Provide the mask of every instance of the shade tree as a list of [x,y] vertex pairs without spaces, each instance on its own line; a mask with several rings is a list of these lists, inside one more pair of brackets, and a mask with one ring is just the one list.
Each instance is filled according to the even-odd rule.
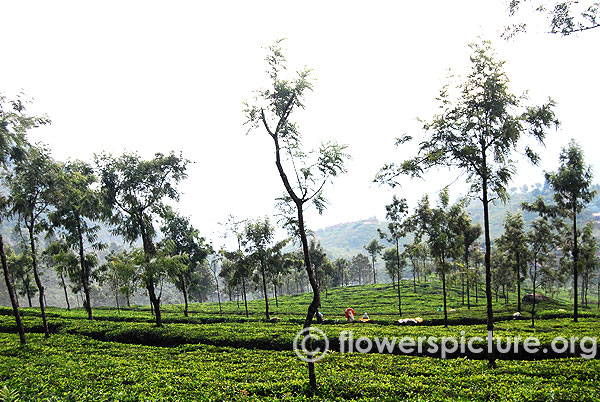
[[367,252],[371,259],[373,278],[373,284],[377,283],[375,263],[377,258],[385,248],[385,246],[380,244],[376,239],[372,239],[368,244],[363,247]]
[[496,242],[500,252],[504,253],[509,257],[506,261],[513,268],[513,277],[515,278],[517,287],[517,311],[521,313],[521,286],[527,272],[527,262],[528,258],[527,251],[528,253],[525,230],[525,225],[522,214],[518,213],[513,214],[507,213],[503,223],[504,231],[500,237]]
[[556,247],[558,244],[558,236],[555,232],[553,226],[546,217],[535,219],[531,224],[531,229],[527,232],[525,245],[530,253],[524,254],[528,262],[533,291],[532,307],[531,312],[532,326],[535,326],[536,303],[537,299],[536,294],[536,288],[538,284],[538,273],[543,266],[546,271],[556,269],[557,262],[556,251]]
[[[472,44],[471,67],[466,79],[456,85],[445,84],[439,94],[440,112],[423,125],[426,136],[420,143],[417,155],[398,164],[385,164],[376,177],[376,181],[396,186],[400,184],[399,177],[406,175],[413,177],[421,177],[432,168],[443,167],[455,168],[471,185],[470,194],[479,196],[482,203],[484,224],[486,301],[488,342],[492,342],[494,325],[491,288],[491,249],[489,205],[494,199],[506,200],[508,196],[507,187],[515,171],[515,164],[511,156],[517,149],[521,138],[527,134],[542,145],[549,127],[559,125],[554,113],[555,102],[551,99],[541,105],[529,106],[524,104],[527,96],[515,96],[508,88],[509,81],[504,69],[504,62],[497,59],[490,42],[483,40]],[[521,152],[533,163],[539,162],[539,156],[531,147],[527,146]],[[488,350],[488,366],[495,367],[495,351],[491,346]],[[403,136],[395,142],[400,145],[411,139],[411,136]]]
[[555,172],[545,172],[545,178],[554,193],[553,198],[555,204],[549,204],[540,196],[532,203],[523,204],[524,209],[537,212],[543,216],[547,216],[555,219],[562,218],[570,221],[570,227],[568,232],[570,236],[570,253],[572,257],[571,265],[572,273],[574,308],[573,320],[578,322],[578,298],[579,256],[579,234],[577,217],[583,209],[596,195],[596,191],[591,188],[593,174],[591,167],[585,164],[583,149],[572,139],[567,147],[563,148],[559,156],[559,169]]
[[97,251],[105,249],[106,245],[98,240],[98,233],[100,229],[99,222],[105,212],[105,206],[102,202],[100,192],[97,187],[98,181],[91,165],[85,162],[76,160],[61,164],[58,173],[55,190],[56,194],[52,202],[52,211],[48,213],[49,233],[59,235],[63,240],[66,246],[76,251],[80,269],[80,278],[79,282],[84,295],[84,307],[90,320],[93,319],[90,291],[90,279],[93,274],[92,270],[93,266],[86,262],[95,260],[96,256],[92,250]]
[[67,281],[70,281],[74,286],[77,289],[81,283],[81,277],[78,269],[79,263],[77,257],[70,248],[66,242],[62,241],[52,241],[42,253],[43,259],[47,265],[53,268],[62,285],[64,293],[67,310],[70,310],[70,304],[68,292]]
[[193,227],[188,217],[183,216],[169,207],[164,207],[161,213],[162,222],[160,228],[163,237],[162,242],[171,242],[173,255],[185,256],[186,264],[174,264],[171,268],[178,268],[167,272],[171,281],[182,294],[184,299],[184,316],[188,317],[189,307],[189,292],[190,288],[194,282],[194,278],[207,257],[212,251],[211,247],[205,243],[205,239],[201,237],[198,230]]
[[112,224],[114,233],[119,235],[132,244],[141,239],[144,261],[144,269],[140,277],[147,291],[155,315],[156,325],[162,327],[162,319],[160,307],[160,295],[156,291],[166,273],[165,267],[156,263],[155,258],[157,251],[154,240],[156,233],[156,223],[164,209],[166,199],[176,201],[180,198],[177,184],[187,176],[186,171],[188,160],[171,152],[168,156],[158,152],[152,159],[144,160],[136,153],[126,153],[116,158],[108,154],[96,155],[96,162],[100,178],[102,199],[104,203],[110,210],[106,215],[106,219]]
[[35,282],[38,289],[38,295],[45,337],[50,336],[45,306],[45,289],[40,274],[38,246],[39,236],[48,228],[47,215],[54,200],[57,196],[55,190],[59,178],[60,166],[51,158],[49,150],[41,146],[32,146],[28,150],[27,156],[15,163],[12,170],[6,179],[10,195],[10,213],[17,217],[18,229],[26,231],[29,245]]
[[[292,120],[292,113],[296,110],[304,108],[304,100],[306,93],[312,89],[311,70],[307,68],[297,71],[295,77],[285,77],[286,61],[281,45],[280,39],[268,48],[267,63],[270,84],[268,88],[256,92],[253,101],[245,103],[244,113],[251,130],[262,128],[273,141],[275,165],[284,187],[285,191],[278,204],[281,208],[285,219],[284,223],[293,238],[299,239],[303,250],[305,267],[310,285],[313,292],[313,298],[308,308],[303,330],[308,331],[321,303],[318,284],[310,259],[304,212],[307,206],[313,205],[319,213],[323,213],[327,202],[323,191],[325,186],[334,177],[346,172],[345,162],[348,158],[346,147],[335,142],[325,142],[315,151],[303,151],[302,137],[298,124]],[[309,388],[314,392],[317,386],[314,362],[308,362]],[[307,343],[307,350],[312,354],[312,341],[310,337]]]

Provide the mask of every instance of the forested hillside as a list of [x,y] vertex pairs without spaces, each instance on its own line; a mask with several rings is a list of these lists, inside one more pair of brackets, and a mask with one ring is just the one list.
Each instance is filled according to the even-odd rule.
[[[387,224],[374,218],[344,223],[316,230],[315,234],[328,254],[332,258],[344,257],[348,258],[360,253],[365,253],[364,246],[374,238],[380,239],[377,230],[386,230]],[[514,213],[521,211],[527,226],[538,215],[534,213],[521,210],[521,202],[533,202],[539,195],[552,204],[552,191],[538,183],[527,188],[512,188],[510,192],[510,198],[506,204],[497,201],[490,206],[490,227],[492,240],[499,237],[503,230],[503,221],[507,212]],[[585,223],[593,219],[597,220],[596,235],[600,232],[600,216],[592,216],[596,213],[600,213],[600,197],[596,196],[579,217],[579,221]],[[479,200],[472,200],[467,209],[474,223],[479,222],[483,225],[483,211]],[[600,190],[600,185],[594,185],[594,189]]]

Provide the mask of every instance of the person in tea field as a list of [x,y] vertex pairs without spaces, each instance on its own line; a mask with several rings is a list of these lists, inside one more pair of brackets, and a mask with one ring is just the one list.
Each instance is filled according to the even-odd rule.
[[370,321],[370,319],[366,311],[360,319],[361,322],[366,322]]
[[345,315],[347,322],[351,323],[354,322],[354,318],[355,314],[354,310],[351,308],[347,308],[345,311]]

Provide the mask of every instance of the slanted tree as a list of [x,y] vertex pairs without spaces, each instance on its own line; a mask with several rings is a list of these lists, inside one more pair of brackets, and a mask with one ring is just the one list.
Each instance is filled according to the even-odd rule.
[[160,213],[164,210],[164,201],[168,199],[177,201],[180,197],[176,185],[186,177],[186,168],[189,161],[173,153],[166,155],[158,153],[151,160],[144,160],[138,155],[134,153],[126,153],[117,158],[107,154],[96,156],[96,160],[101,180],[101,189],[104,203],[111,210],[106,219],[112,224],[114,233],[122,236],[132,244],[141,238],[142,242],[145,267],[141,277],[148,294],[155,313],[156,325],[161,328],[162,322],[160,306],[160,296],[156,293],[156,288],[165,272],[164,268],[153,262],[156,252],[154,240],[155,232],[155,226],[154,221],[160,217]]
[[518,213],[513,214],[507,213],[503,224],[504,228],[504,232],[497,240],[497,245],[500,251],[511,257],[506,260],[512,267],[517,286],[517,311],[521,313],[521,284],[525,278],[527,263],[527,247],[525,229],[525,225],[522,214]]
[[[431,168],[444,166],[457,168],[471,185],[471,193],[480,195],[483,209],[485,244],[485,269],[488,342],[493,343],[493,315],[491,285],[491,244],[488,204],[497,197],[504,202],[508,197],[507,186],[515,170],[511,156],[523,134],[529,134],[542,144],[548,128],[558,124],[553,111],[555,103],[551,99],[541,106],[523,107],[524,96],[516,97],[508,89],[508,78],[503,69],[504,61],[498,61],[488,40],[472,44],[471,70],[465,81],[457,86],[458,96],[453,98],[451,85],[445,85],[440,93],[441,111],[431,122],[423,124],[427,137],[420,144],[417,156],[398,165],[392,164],[385,165],[376,176],[377,181],[395,186],[399,184],[397,178],[405,174],[415,177],[420,177]],[[540,157],[529,147],[525,147],[524,153],[533,163],[537,163]],[[495,352],[492,346],[488,351],[488,366],[495,367]],[[398,140],[396,144],[402,144],[412,137],[406,136]]]
[[[394,195],[391,204],[385,206],[386,212],[386,217],[388,221],[388,233],[385,233],[378,229],[379,236],[383,239],[395,244],[395,251],[397,254],[394,260],[396,263],[395,275],[397,279],[398,305],[400,317],[402,314],[402,293],[401,295],[402,265],[403,259],[400,258],[399,249],[399,240],[406,235],[406,227],[408,223],[403,221],[408,212],[408,207],[405,199],[399,199]],[[416,283],[413,275],[413,282],[415,293],[416,291]]]
[[375,263],[377,258],[385,247],[378,242],[377,239],[373,239],[373,240],[363,247],[367,252],[371,258],[372,268],[373,280],[373,284],[377,283],[376,276],[376,272]]
[[[26,110],[26,102],[20,97],[13,99],[9,99],[0,92],[0,174],[4,180],[6,173],[6,168],[9,162],[21,160],[27,153],[29,146],[26,136],[28,130],[44,125],[49,124],[50,120],[45,116],[39,116],[29,115]],[[25,332],[19,312],[18,300],[8,266],[4,245],[4,239],[0,231],[0,260],[2,267],[6,286],[16,323],[20,341],[22,345],[26,344]],[[8,204],[4,194],[0,194],[0,223],[7,212],[8,208]]]
[[54,198],[52,203],[53,209],[48,215],[50,226],[50,233],[57,232],[64,240],[66,245],[77,252],[80,266],[80,281],[85,299],[84,306],[89,320],[93,320],[90,292],[90,279],[92,275],[92,267],[86,263],[90,258],[95,259],[94,255],[88,257],[85,249],[102,250],[107,246],[98,240],[99,225],[95,222],[101,219],[104,207],[101,199],[99,190],[96,188],[97,180],[92,168],[88,163],[80,161],[71,161],[62,165],[59,175],[56,190],[60,195]]
[[7,260],[8,267],[11,277],[15,278],[16,282],[14,285],[19,294],[27,298],[29,307],[32,307],[32,297],[34,297],[36,293],[32,277],[32,265],[31,258],[28,253],[26,247],[21,247],[22,251],[18,254],[7,245],[5,248],[5,253]]
[[[253,104],[246,103],[245,112],[249,124],[255,129],[262,126],[273,141],[276,167],[286,191],[279,204],[288,218],[286,225],[295,238],[299,238],[302,246],[305,266],[309,282],[313,292],[313,298],[309,306],[304,324],[305,331],[309,331],[310,325],[321,303],[319,289],[310,259],[304,216],[305,207],[312,203],[320,214],[325,210],[326,202],[323,192],[324,187],[333,177],[346,172],[345,161],[349,157],[345,152],[346,147],[333,142],[323,143],[316,152],[305,152],[302,148],[302,141],[298,125],[291,120],[292,111],[304,108],[304,99],[306,92],[312,89],[310,70],[306,68],[298,72],[294,78],[288,79],[283,74],[286,67],[286,60],[281,49],[281,39],[269,48],[269,53],[266,58],[269,68],[268,72],[271,84],[269,88],[257,92]],[[310,388],[314,392],[317,387],[314,362],[308,362]],[[308,337],[307,352],[312,353],[312,339]]]
[[38,289],[39,301],[45,336],[50,336],[45,309],[45,289],[40,276],[38,260],[38,236],[44,229],[48,227],[46,217],[55,195],[55,190],[59,173],[59,165],[52,159],[48,150],[40,147],[31,147],[26,158],[15,163],[13,171],[9,174],[7,181],[10,194],[11,213],[17,216],[19,228],[27,230],[34,277]]
[[164,241],[168,241],[172,242],[174,255],[188,256],[186,265],[172,265],[181,270],[167,272],[176,288],[181,292],[184,298],[184,316],[188,317],[189,305],[188,298],[189,289],[200,266],[212,250],[209,246],[205,244],[205,239],[199,235],[199,231],[192,226],[189,218],[183,216],[169,208],[165,208],[161,213],[163,220],[160,230],[164,236]]
[[578,282],[579,254],[577,220],[577,216],[594,197],[597,191],[591,189],[592,175],[591,167],[585,165],[583,151],[575,141],[571,140],[566,148],[562,149],[559,158],[560,165],[557,172],[545,172],[546,180],[554,192],[554,205],[549,205],[540,196],[534,203],[522,205],[524,209],[539,212],[542,216],[561,217],[571,220],[571,241],[573,292],[574,302],[574,322],[578,322]]

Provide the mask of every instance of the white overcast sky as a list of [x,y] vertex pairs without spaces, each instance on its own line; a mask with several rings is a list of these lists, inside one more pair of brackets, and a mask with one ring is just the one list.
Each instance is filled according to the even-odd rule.
[[[394,138],[406,132],[418,138],[422,133],[417,117],[429,119],[436,110],[435,99],[450,68],[457,74],[469,67],[469,43],[481,36],[492,41],[505,64],[515,94],[528,90],[533,104],[551,96],[558,102],[557,115],[563,126],[549,135],[540,169],[521,164],[515,184],[543,182],[542,171],[556,169],[559,150],[574,136],[582,145],[598,179],[598,144],[600,30],[564,38],[543,33],[544,25],[507,42],[499,38],[506,21],[505,0],[443,1],[402,2],[292,1],[99,1],[0,1],[0,29],[2,57],[0,64],[0,91],[9,96],[22,90],[35,101],[30,111],[48,113],[54,124],[31,133],[31,139],[49,144],[56,159],[76,158],[91,161],[94,153],[136,151],[149,158],[155,152],[182,151],[192,162],[179,207],[206,236],[214,238],[229,212],[246,219],[273,214],[274,199],[284,191],[274,166],[272,143],[264,132],[245,133],[242,102],[265,83],[265,46],[284,36],[290,70],[311,66],[318,81],[306,101],[307,109],[297,116],[306,140],[313,143],[332,138],[349,145],[349,172],[325,190],[331,204],[323,216],[308,215],[311,229],[374,216],[384,219],[384,204],[391,200],[393,190],[370,183],[382,164],[411,157],[411,148],[395,149]],[[450,173],[432,173],[426,181],[409,182],[396,193],[414,201],[427,192],[434,193],[455,178]],[[452,195],[457,197],[465,187],[458,180]]]

